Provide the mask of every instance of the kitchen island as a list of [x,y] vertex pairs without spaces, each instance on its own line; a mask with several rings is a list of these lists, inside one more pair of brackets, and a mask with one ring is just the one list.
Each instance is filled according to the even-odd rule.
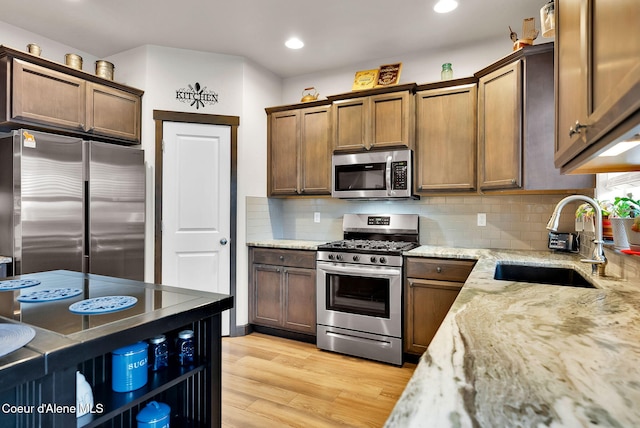
[[[640,425],[640,341],[640,284],[630,281],[592,277],[589,265],[580,263],[578,255],[529,251],[480,250],[423,246],[405,253],[406,256],[472,259],[478,261],[427,350],[422,356],[414,374],[386,423],[386,427],[580,427],[628,427]],[[497,262],[574,268],[597,287],[593,289],[498,280],[493,279]]]
[[[52,271],[19,276],[13,279],[40,281],[32,287],[0,292],[0,315],[3,323],[20,323],[32,327],[36,333],[34,339],[25,346],[0,358],[0,426],[59,427],[135,426],[135,416],[150,400],[163,401],[171,407],[171,424],[178,426],[219,426],[221,421],[221,312],[233,306],[233,298],[225,295],[68,271]],[[121,393],[113,392],[111,386],[111,351],[164,333],[171,342],[184,329],[194,330],[196,362],[188,366],[179,366],[171,355],[169,367],[159,372],[150,372],[147,384],[136,391]],[[80,314],[71,312],[69,306],[83,300],[111,296],[128,296],[135,303],[120,310],[97,314]],[[92,412],[76,419],[76,371],[82,372],[92,387],[95,407]],[[81,289],[81,293],[75,297],[44,302],[21,302],[18,297],[32,293],[59,288]]]

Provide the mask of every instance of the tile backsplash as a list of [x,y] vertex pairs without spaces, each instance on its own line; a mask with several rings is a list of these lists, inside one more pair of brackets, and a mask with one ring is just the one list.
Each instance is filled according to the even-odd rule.
[[[248,241],[267,239],[292,239],[330,241],[342,239],[342,214],[347,213],[411,213],[420,215],[420,244],[472,248],[489,248],[535,250],[547,250],[548,234],[546,224],[558,201],[567,195],[476,195],[470,196],[450,196],[424,197],[419,200],[403,201],[347,201],[328,198],[306,199],[282,199],[255,197],[246,197],[247,213],[246,236]],[[561,214],[560,231],[573,231],[575,208],[568,206]],[[486,226],[477,226],[477,213],[486,213]],[[320,222],[314,222],[316,212],[320,217]]]

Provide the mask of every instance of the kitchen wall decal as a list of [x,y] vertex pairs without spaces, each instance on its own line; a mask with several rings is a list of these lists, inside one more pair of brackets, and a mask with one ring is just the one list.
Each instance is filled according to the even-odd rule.
[[219,102],[219,95],[215,92],[207,90],[207,87],[202,87],[197,81],[194,85],[188,84],[188,88],[181,88],[176,91],[176,99],[181,102],[190,104],[191,107],[195,106],[196,109],[203,108],[207,105],[213,105]]

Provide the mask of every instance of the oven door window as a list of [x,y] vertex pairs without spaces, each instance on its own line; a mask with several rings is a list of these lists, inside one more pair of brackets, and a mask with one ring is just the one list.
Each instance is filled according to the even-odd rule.
[[335,165],[335,191],[362,190],[382,190],[386,189],[386,163],[369,163],[371,164],[339,165]]
[[327,274],[326,301],[327,310],[385,318],[389,319],[390,295],[390,279],[341,275]]

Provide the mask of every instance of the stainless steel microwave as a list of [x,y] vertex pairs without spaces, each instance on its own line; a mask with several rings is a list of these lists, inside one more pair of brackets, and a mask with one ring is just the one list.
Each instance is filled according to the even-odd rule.
[[360,198],[367,199],[412,198],[412,151],[408,149],[391,151],[376,151],[363,153],[341,154],[334,154],[332,160],[332,196],[338,198],[356,199]]

